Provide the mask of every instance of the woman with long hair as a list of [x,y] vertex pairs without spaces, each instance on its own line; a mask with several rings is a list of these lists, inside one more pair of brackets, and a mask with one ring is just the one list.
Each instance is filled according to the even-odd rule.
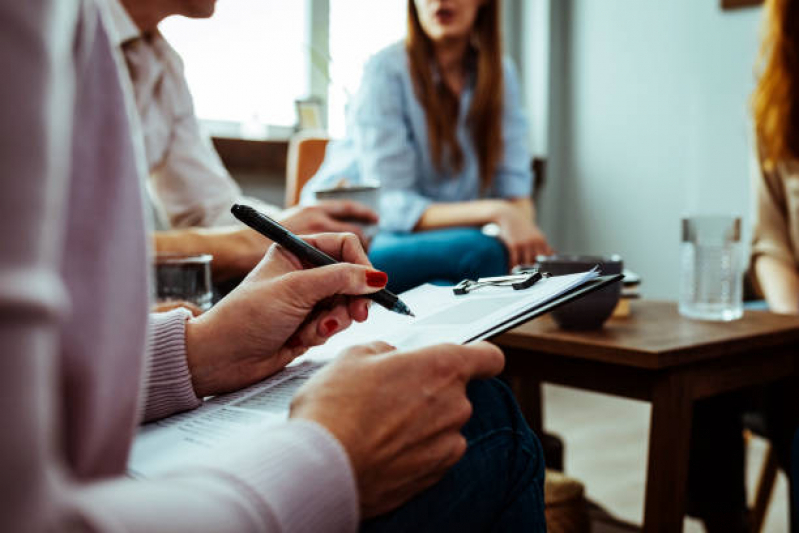
[[[793,0],[766,0],[762,46],[757,75],[757,84],[751,100],[759,172],[753,173],[755,204],[751,264],[755,285],[762,293],[771,311],[788,314],[799,314],[799,92],[799,3]],[[746,506],[745,475],[745,449],[743,439],[743,411],[755,404],[756,414],[764,420],[764,426],[781,466],[789,470],[791,437],[797,424],[796,394],[791,384],[778,383],[745,395],[728,395],[696,403],[694,414],[688,497],[692,512],[704,520],[708,532],[742,532],[752,530]],[[791,530],[797,532],[796,512],[791,513]],[[793,488],[795,478],[789,476]]]
[[[502,57],[499,0],[408,0],[408,34],[404,43],[397,43],[377,53],[366,66],[360,89],[348,112],[348,138],[330,145],[323,167],[303,190],[303,202],[311,201],[314,191],[332,186],[343,178],[352,183],[373,180],[381,182],[380,218],[382,231],[373,242],[370,257],[374,264],[389,271],[392,288],[398,291],[434,279],[458,282],[463,277],[501,274],[517,264],[534,262],[536,255],[551,251],[544,235],[535,224],[535,210],[531,198],[532,182],[526,120],[522,112],[516,75],[511,63]],[[484,235],[479,228],[492,223],[498,227],[498,239]]]
[[[799,3],[792,0],[768,0],[766,5],[765,24],[758,83],[752,98],[752,106],[758,149],[759,171],[755,176],[755,209],[751,265],[757,286],[765,298],[771,311],[786,314],[799,314],[799,91]],[[782,467],[791,464],[793,471],[790,477],[794,504],[791,515],[791,530],[799,532],[799,500],[795,484],[799,469],[799,440],[794,440],[792,456],[788,457],[791,429],[797,427],[796,396],[789,384],[771,392],[769,398],[774,407],[768,410],[772,440]]]
[[759,285],[772,311],[799,315],[799,91],[799,3],[788,0],[770,0],[767,5],[766,22],[761,62],[762,70],[752,101],[761,172],[756,175],[756,208],[752,257],[752,265]]

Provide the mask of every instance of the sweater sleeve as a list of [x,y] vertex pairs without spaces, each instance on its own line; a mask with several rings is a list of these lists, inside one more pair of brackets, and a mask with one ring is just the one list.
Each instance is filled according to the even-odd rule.
[[761,160],[757,168],[757,172],[753,173],[753,186],[755,202],[753,237],[751,251],[751,264],[753,265],[759,256],[770,256],[789,265],[794,265],[794,253],[789,233],[789,221],[787,201],[782,177],[779,168],[767,170]]
[[[4,531],[264,531],[295,532],[304,531],[354,532],[358,524],[357,493],[348,457],[339,443],[325,430],[312,422],[290,421],[273,427],[260,438],[234,443],[225,462],[218,467],[177,471],[163,478],[142,481],[127,479],[120,474],[99,479],[78,479],[65,460],[61,435],[63,406],[58,393],[61,373],[59,326],[68,311],[67,292],[59,270],[69,183],[69,142],[74,100],[74,43],[81,10],[93,2],[29,1],[0,0],[0,65],[13,74],[0,87],[0,113],[7,127],[0,131],[0,155],[5,171],[0,179],[0,224],[11,238],[0,239],[0,409],[3,425],[0,443],[0,528]],[[81,20],[84,28],[97,20]],[[167,324],[164,333],[177,327]]]
[[185,338],[185,323],[191,315],[189,311],[184,309],[176,309],[167,313],[155,313],[150,315],[150,322],[148,344],[148,359],[146,369],[144,411],[143,420],[147,422],[166,417],[180,411],[184,411],[198,407],[201,401],[194,393],[187,361]]

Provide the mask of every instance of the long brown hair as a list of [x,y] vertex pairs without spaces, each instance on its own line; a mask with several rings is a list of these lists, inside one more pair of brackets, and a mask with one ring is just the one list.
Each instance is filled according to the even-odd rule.
[[778,163],[799,158],[799,2],[792,0],[768,0],[759,68],[761,69],[757,86],[752,98],[752,107],[758,143],[761,157],[766,168],[770,170]]
[[[503,155],[502,121],[504,93],[500,23],[500,0],[487,0],[479,9],[473,27],[472,44],[475,54],[475,89],[467,120],[478,158],[481,185],[486,190],[491,184],[493,175]],[[437,80],[434,70],[435,58],[432,41],[424,32],[413,0],[408,0],[408,31],[406,46],[410,64],[410,70],[417,96],[425,112],[430,146],[434,165],[440,171],[447,166],[457,171],[462,170],[464,155],[456,135],[459,105],[458,96],[441,80]]]

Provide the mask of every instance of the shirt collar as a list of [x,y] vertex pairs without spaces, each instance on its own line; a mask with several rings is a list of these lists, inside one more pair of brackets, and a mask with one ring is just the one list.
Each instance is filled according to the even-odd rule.
[[124,43],[133,39],[140,37],[142,33],[133,21],[119,0],[107,0],[111,22],[113,27],[112,36],[115,46],[120,46]]

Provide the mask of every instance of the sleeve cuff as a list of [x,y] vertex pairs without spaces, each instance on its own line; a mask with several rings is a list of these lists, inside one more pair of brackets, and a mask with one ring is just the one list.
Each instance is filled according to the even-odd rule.
[[188,367],[185,338],[185,324],[191,313],[184,309],[177,309],[166,313],[154,313],[150,315],[150,327],[148,343],[148,361],[146,377],[146,398],[143,418],[145,422],[166,417],[177,412],[197,408],[202,401],[195,395]]
[[357,485],[347,453],[337,439],[323,427],[315,422],[294,419],[261,432],[265,438],[255,440],[243,450],[237,451],[222,469],[246,485],[251,496],[257,499],[265,514],[280,526],[279,530],[286,533],[322,530],[333,533],[356,532],[359,524],[359,505]]
[[532,193],[535,178],[531,172],[526,172],[522,170],[513,171],[506,169],[503,173],[497,176],[495,193],[498,198],[508,199],[517,198],[529,198]]

